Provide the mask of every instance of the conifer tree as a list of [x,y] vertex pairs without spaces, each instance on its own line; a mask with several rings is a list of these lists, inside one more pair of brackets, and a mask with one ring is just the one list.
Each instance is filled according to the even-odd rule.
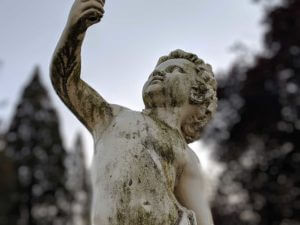
[[17,225],[65,225],[70,224],[70,204],[72,196],[66,185],[66,175],[65,161],[67,154],[63,146],[62,140],[59,129],[59,124],[57,115],[48,95],[47,91],[41,82],[38,68],[36,69],[31,80],[24,90],[13,117],[5,138],[7,142],[5,152],[14,163],[17,175],[17,183],[16,187],[17,201],[16,207],[9,216],[17,218]]
[[68,177],[67,182],[67,186],[73,195],[72,208],[72,225],[89,225],[90,211],[91,193],[91,189],[89,172],[86,167],[84,151],[81,135],[77,134],[74,146],[67,159]]
[[16,193],[17,179],[15,167],[14,162],[11,158],[7,157],[5,150],[6,146],[6,143],[1,130],[0,131],[0,172],[1,176],[0,183],[0,225],[16,224],[17,220],[15,216],[16,212],[14,212],[15,207],[17,202],[16,199]]

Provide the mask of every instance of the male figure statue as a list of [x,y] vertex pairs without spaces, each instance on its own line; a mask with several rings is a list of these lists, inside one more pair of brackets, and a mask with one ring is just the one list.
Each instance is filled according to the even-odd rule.
[[95,149],[92,167],[93,200],[92,207],[92,225],[213,225],[212,218],[204,190],[203,177],[198,159],[188,146],[189,143],[198,139],[203,128],[211,118],[216,108],[216,84],[211,68],[195,55],[179,50],[174,51],[167,56],[160,58],[154,70],[149,77],[143,88],[143,98],[146,109],[142,112],[133,111],[121,106],[108,103],[94,90],[80,78],[81,48],[85,33],[88,27],[100,21],[103,15],[104,0],[75,0],[69,16],[67,24],[54,54],[51,69],[51,77],[54,88],[62,100],[87,128],[93,136]]

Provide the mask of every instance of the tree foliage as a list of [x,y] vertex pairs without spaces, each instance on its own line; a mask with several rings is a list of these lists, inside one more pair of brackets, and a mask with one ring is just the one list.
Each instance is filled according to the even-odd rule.
[[72,209],[72,225],[86,225],[90,224],[90,214],[91,200],[92,202],[91,195],[91,188],[89,171],[86,168],[84,152],[83,146],[82,139],[81,135],[77,135],[74,146],[72,150],[69,154],[67,160],[68,176],[66,184],[68,188],[73,194]]
[[1,215],[9,220],[13,219],[17,221],[11,223],[4,220],[0,221],[1,225],[15,224],[22,225],[63,225],[70,224],[70,210],[72,197],[72,193],[66,187],[66,175],[65,161],[67,153],[63,146],[59,129],[59,125],[57,115],[46,90],[40,82],[39,72],[36,68],[32,79],[25,88],[18,104],[10,126],[4,137],[6,144],[4,151],[6,159],[7,157],[12,165],[9,172],[5,172],[7,178],[17,178],[12,182],[5,183],[14,185],[12,189],[6,191],[6,197],[15,204],[4,215],[1,209]]
[[300,91],[299,87],[300,83],[300,1],[294,0],[285,0],[266,12],[265,21],[267,28],[264,38],[265,49],[263,53],[257,56],[253,65],[248,65],[236,63],[221,82],[219,95],[220,101],[220,109],[215,123],[209,135],[209,139],[217,138],[218,142],[216,157],[228,166],[221,178],[221,184],[214,205],[214,215],[216,223],[221,225],[232,224],[252,224],[293,225],[300,224],[300,141],[299,137],[300,133]]
[[13,212],[17,203],[16,198],[16,192],[17,178],[13,161],[8,157],[6,156],[5,151],[6,143],[1,130],[0,137],[0,173],[2,176],[0,180],[0,194],[0,208],[0,224],[16,224],[16,218],[12,216],[7,215],[14,214]]

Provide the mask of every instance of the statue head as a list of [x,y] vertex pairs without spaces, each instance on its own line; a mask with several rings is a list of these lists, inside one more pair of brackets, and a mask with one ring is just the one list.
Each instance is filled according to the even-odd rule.
[[189,106],[191,110],[184,119],[181,124],[181,130],[187,143],[190,143],[199,139],[203,129],[208,122],[212,117],[217,108],[216,85],[216,81],[211,66],[206,63],[194,54],[185,52],[181,50],[175,50],[168,55],[160,58],[154,70],[149,77],[143,88],[143,99],[146,108],[166,107],[184,107]]

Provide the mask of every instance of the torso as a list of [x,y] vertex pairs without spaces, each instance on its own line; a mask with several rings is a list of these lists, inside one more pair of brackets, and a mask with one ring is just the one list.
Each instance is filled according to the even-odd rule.
[[101,138],[94,137],[95,141],[95,151],[92,168],[93,198],[93,225],[173,225],[177,223],[180,216],[179,209],[180,206],[174,195],[174,189],[182,171],[185,160],[185,152],[186,144],[177,131],[173,130],[165,124],[141,113],[128,110],[123,110],[115,118],[107,129],[101,134]]

